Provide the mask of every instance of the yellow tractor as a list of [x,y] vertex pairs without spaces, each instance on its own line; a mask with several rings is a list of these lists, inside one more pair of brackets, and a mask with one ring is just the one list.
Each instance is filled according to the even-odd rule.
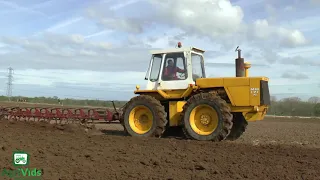
[[241,51],[237,46],[238,57],[235,61],[236,73],[236,77],[206,78],[203,55],[205,51],[194,47],[182,47],[180,41],[177,48],[165,50],[157,50],[151,51],[152,56],[145,79],[147,82],[146,89],[142,90],[138,84],[134,93],[138,95],[134,97],[124,106],[120,121],[128,135],[139,137],[162,137],[164,132],[172,127],[181,127],[186,138],[200,140],[220,141],[225,140],[236,140],[243,134],[249,121],[263,120],[270,104],[270,97],[267,77],[248,77],[248,70],[251,65],[245,62],[241,55]]

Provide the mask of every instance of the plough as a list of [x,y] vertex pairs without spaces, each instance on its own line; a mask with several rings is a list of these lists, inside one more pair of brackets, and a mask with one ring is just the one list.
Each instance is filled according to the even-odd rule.
[[107,108],[70,108],[50,107],[44,108],[46,107],[0,107],[0,119],[6,119],[10,121],[42,121],[51,123],[55,123],[51,121],[53,121],[57,124],[83,123],[119,123],[120,114],[115,106],[113,111]]

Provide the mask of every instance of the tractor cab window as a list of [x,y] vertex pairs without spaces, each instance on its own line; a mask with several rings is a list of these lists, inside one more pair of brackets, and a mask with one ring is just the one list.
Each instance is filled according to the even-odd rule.
[[166,81],[179,80],[183,80],[187,79],[187,75],[186,60],[183,52],[179,53],[172,53],[166,54],[163,66],[164,64],[162,75],[162,80]]
[[148,79],[152,82],[154,82],[158,80],[161,66],[162,60],[162,55],[160,54],[156,54],[158,55],[154,55],[152,59],[151,66],[150,78]]
[[203,78],[205,77],[204,66],[203,57],[200,55],[193,53],[191,54],[192,66],[192,76],[194,81],[197,81],[195,80],[199,78]]

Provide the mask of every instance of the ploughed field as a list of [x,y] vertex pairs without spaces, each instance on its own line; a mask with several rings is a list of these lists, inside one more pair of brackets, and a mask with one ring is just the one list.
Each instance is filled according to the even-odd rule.
[[[232,142],[228,141],[217,143],[186,140],[169,137],[160,139],[154,138],[136,138],[123,136],[121,125],[104,125],[100,124],[93,127],[82,127],[76,125],[56,126],[42,123],[10,122],[4,120],[0,121],[0,167],[9,169],[13,168],[12,161],[12,150],[19,149],[28,152],[30,156],[29,168],[43,169],[42,179],[55,180],[76,180],[137,179],[157,179],[161,180],[172,179],[186,180],[219,179],[225,180],[230,179],[277,179],[281,180],[288,179],[320,179],[320,120],[316,119],[274,118],[267,117],[264,121],[249,123],[247,131],[239,140]],[[0,179],[7,179],[2,176]]]

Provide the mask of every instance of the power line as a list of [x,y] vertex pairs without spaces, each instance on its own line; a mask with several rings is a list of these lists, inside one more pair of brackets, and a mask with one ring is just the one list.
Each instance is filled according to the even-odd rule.
[[10,101],[11,101],[12,91],[13,74],[13,68],[9,67],[8,70],[8,77],[7,75],[8,79],[7,86],[7,90],[6,94],[9,100]]

